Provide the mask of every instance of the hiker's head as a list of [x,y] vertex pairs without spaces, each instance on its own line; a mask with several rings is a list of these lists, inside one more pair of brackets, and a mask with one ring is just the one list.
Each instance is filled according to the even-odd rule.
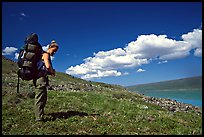
[[48,50],[51,55],[54,55],[57,51],[59,47],[57,43],[53,40],[49,45],[49,46]]

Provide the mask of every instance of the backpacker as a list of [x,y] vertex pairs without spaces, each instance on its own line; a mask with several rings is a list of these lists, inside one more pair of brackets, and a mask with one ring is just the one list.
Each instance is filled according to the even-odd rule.
[[17,93],[19,89],[19,78],[21,78],[23,80],[31,80],[35,79],[38,72],[37,69],[37,62],[42,58],[42,54],[43,52],[42,47],[38,41],[38,37],[37,34],[33,33],[31,33],[31,34],[27,36],[24,42],[24,46],[20,49],[18,60],[17,62],[19,69],[17,73],[18,75],[18,80]]

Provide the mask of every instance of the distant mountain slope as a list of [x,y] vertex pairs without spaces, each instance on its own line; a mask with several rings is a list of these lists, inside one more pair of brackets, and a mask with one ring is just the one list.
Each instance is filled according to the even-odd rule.
[[126,87],[128,90],[133,91],[139,91],[143,90],[141,91],[150,90],[161,90],[178,89],[193,89],[202,88],[202,76],[197,76],[195,77],[185,78],[181,79],[165,81],[153,83],[143,84],[131,86]]

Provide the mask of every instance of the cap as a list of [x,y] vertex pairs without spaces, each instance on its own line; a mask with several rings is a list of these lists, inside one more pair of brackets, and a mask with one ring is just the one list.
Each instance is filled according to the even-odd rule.
[[58,48],[58,45],[55,40],[52,40],[50,46],[57,46]]
[[52,40],[51,43],[56,43],[56,41],[54,40]]

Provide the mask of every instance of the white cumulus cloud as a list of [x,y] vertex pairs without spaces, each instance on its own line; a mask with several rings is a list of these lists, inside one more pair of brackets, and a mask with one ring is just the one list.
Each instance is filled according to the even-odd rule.
[[191,45],[191,48],[195,50],[194,53],[195,56],[197,56],[201,57],[202,55],[202,30],[198,29],[194,29],[193,32],[190,32],[186,34],[182,35],[182,39]]
[[[178,41],[173,39],[168,38],[167,35],[157,35],[153,34],[147,35],[140,35],[136,40],[129,43],[127,45],[125,48],[117,48],[112,50],[106,51],[101,51],[94,53],[92,57],[85,58],[83,63],[79,65],[69,67],[66,71],[67,74],[73,75],[77,75],[84,79],[98,78],[110,76],[120,76],[129,74],[127,73],[122,73],[120,69],[125,69],[133,67],[138,67],[144,64],[148,64],[154,60],[159,60],[159,64],[166,63],[170,60],[175,59],[187,57],[192,49],[194,49],[194,55],[200,57],[202,56],[202,30],[198,29],[194,29],[193,32],[190,32],[181,36],[182,40]],[[139,69],[136,71],[141,72],[146,71],[142,69]]]
[[19,12],[17,16],[20,21],[22,21],[28,17],[28,16],[25,12],[21,12],[20,14]]
[[5,47],[7,48],[3,49],[2,55],[11,55],[18,50],[17,48],[13,47]]
[[121,76],[121,72],[119,72],[115,70],[110,70],[102,71],[98,70],[97,73],[90,74],[86,74],[81,77],[81,78],[86,79],[99,78],[109,76]]
[[21,14],[20,12],[20,15],[26,17],[27,15],[26,14],[22,12]]
[[136,71],[139,72],[143,72],[147,70],[145,70],[140,68]]
[[151,35],[142,35],[138,37],[136,41],[130,42],[126,48],[124,49],[126,50],[128,54],[134,54],[136,58],[144,58],[151,59],[149,58],[155,59],[153,58],[158,58],[163,60],[180,58],[185,57],[188,55],[189,55],[189,51],[191,47],[187,42],[183,41],[177,41],[172,39],[168,39],[166,35],[160,35],[158,36],[154,34],[149,34]]
[[94,53],[94,57],[89,57],[83,60],[86,62],[79,65],[74,66],[72,66],[66,70],[66,74],[67,73],[71,75],[81,75],[81,78],[85,79],[98,78],[110,76],[118,76],[125,75],[129,74],[127,72],[123,73],[118,70],[119,69],[128,68],[142,65],[143,64],[147,64],[150,62],[146,59],[138,59],[133,56],[135,55],[127,54],[126,51],[120,48],[119,48],[117,49],[116,49],[108,51],[99,51],[98,53]]
[[202,48],[196,48],[194,52],[194,55],[198,57],[202,57]]
[[161,64],[169,62],[166,60],[162,60],[164,61],[159,61],[158,64]]

